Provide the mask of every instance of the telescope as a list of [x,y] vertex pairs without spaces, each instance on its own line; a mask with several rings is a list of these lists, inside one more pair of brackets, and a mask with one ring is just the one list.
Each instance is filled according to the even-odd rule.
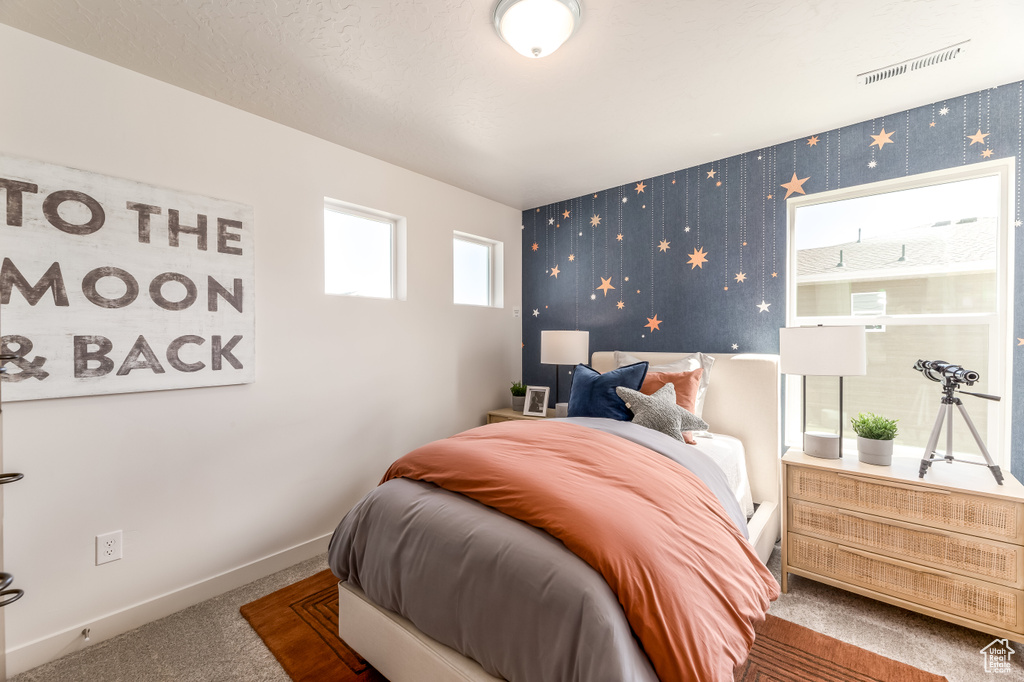
[[[913,367],[928,379],[943,384],[943,393],[938,415],[931,433],[919,471],[919,478],[923,478],[937,455],[936,448],[944,420],[947,422],[947,450],[943,459],[951,463],[956,461],[987,466],[999,485],[1003,485],[1003,476],[999,467],[993,460],[973,422],[956,392],[993,401],[1000,401],[1000,397],[987,394],[964,391],[959,387],[964,384],[971,386],[980,379],[980,374],[976,371],[964,369],[962,366],[940,360],[930,361],[919,359]],[[955,404],[979,447],[985,463],[953,458],[953,408]]]

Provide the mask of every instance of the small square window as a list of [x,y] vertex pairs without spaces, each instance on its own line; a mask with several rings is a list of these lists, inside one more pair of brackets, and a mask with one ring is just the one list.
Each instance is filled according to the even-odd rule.
[[501,307],[501,243],[456,231],[453,238],[453,266],[454,304]]
[[332,201],[324,204],[324,232],[325,294],[382,298],[404,298],[397,289],[400,274],[397,269],[400,240],[399,219]]

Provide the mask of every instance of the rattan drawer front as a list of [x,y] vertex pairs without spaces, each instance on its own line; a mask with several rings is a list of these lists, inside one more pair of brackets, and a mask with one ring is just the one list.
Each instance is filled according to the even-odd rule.
[[788,466],[788,483],[790,497],[866,512],[889,518],[908,521],[1022,544],[1020,516],[1022,505],[1009,501],[958,492],[866,478],[849,474],[798,466]]
[[985,580],[997,581],[1010,586],[1024,587],[1024,547],[983,539],[973,536],[934,530],[912,524],[894,522],[878,517],[791,499],[789,503],[788,527],[791,531],[834,541],[843,545],[857,547],[908,561],[925,563],[931,566]]
[[793,533],[788,535],[788,561],[794,568],[801,569],[936,609],[951,614],[1015,632],[1022,632],[1021,602],[1019,590],[935,570],[927,569],[877,555]]

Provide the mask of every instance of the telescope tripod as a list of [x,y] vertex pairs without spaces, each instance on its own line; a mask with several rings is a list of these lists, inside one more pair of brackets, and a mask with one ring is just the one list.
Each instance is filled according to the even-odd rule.
[[[995,464],[981,437],[960,398],[954,395],[956,385],[951,382],[947,382],[943,389],[944,393],[936,420],[920,465],[919,478],[923,478],[937,455],[936,448],[944,421],[947,421],[946,444],[946,453],[943,459],[948,462],[956,461],[985,466],[990,470],[999,485],[1003,485],[1003,476],[999,466]],[[952,454],[953,450],[953,405],[957,407],[979,447],[986,463],[954,458]],[[971,393],[968,395],[976,395],[990,399],[999,399],[994,397]]]

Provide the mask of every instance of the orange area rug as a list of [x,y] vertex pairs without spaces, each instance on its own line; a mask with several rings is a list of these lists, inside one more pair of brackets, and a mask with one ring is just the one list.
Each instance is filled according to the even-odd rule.
[[[241,612],[295,682],[388,682],[338,637],[338,582],[328,569],[241,607]],[[736,682],[932,682],[941,682],[946,678],[926,672],[769,615],[766,621],[756,628],[757,638],[747,661],[735,670]]]

